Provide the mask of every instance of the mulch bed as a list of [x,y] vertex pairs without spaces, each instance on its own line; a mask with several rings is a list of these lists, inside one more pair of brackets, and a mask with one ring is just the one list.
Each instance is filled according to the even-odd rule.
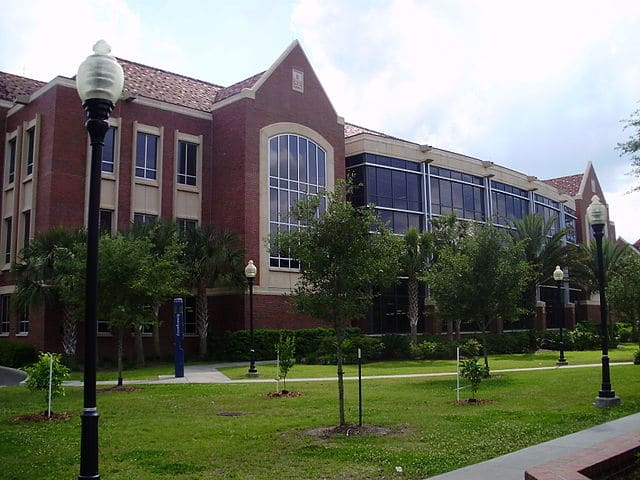
[[10,423],[24,423],[47,422],[55,422],[67,420],[73,416],[72,414],[64,412],[51,412],[51,417],[47,417],[47,412],[40,412],[28,414],[13,418]]
[[361,426],[354,424],[347,424],[342,426],[327,427],[323,427],[306,431],[306,435],[317,437],[322,437],[324,438],[339,435],[349,436],[360,435],[372,435],[383,436],[390,433],[390,429],[371,425],[364,424]]
[[465,399],[467,400],[454,401],[453,404],[456,405],[476,405],[494,403],[495,401],[496,400],[492,400],[476,399],[475,400],[469,399]]
[[276,398],[291,398],[303,396],[303,393],[298,391],[292,391],[284,390],[280,392],[271,392],[267,393],[267,397]]

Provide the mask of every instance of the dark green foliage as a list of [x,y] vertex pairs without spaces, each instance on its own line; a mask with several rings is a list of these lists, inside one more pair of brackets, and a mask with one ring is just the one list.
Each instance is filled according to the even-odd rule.
[[634,361],[633,363],[637,365],[640,365],[640,349],[639,349],[635,352],[634,357]]
[[410,337],[398,334],[388,334],[382,336],[382,341],[384,345],[383,358],[388,359],[406,359],[411,358],[411,346]]
[[[574,329],[565,331],[563,338],[565,350],[572,351],[597,350],[601,347],[601,342],[598,326],[589,322],[579,322]],[[554,350],[558,349],[560,344],[559,331],[553,329],[553,331],[538,332],[538,346],[542,349],[550,349]],[[612,335],[609,340],[609,347],[614,348],[618,345],[618,340],[616,336]]]
[[284,390],[286,390],[286,378],[290,370],[293,366],[295,362],[295,335],[286,333],[281,330],[276,350],[277,348],[279,359],[279,369],[278,376],[283,378],[284,386]]
[[33,363],[38,360],[38,351],[33,345],[24,343],[7,340],[2,340],[0,343],[0,365],[12,368],[20,368]]
[[[640,108],[631,114],[630,118],[624,121],[625,124],[624,129],[631,129],[632,133],[625,142],[618,143],[616,148],[621,152],[620,155],[630,155],[632,168],[629,173],[635,177],[640,178]],[[640,190],[640,184],[637,184],[633,189],[634,192]]]

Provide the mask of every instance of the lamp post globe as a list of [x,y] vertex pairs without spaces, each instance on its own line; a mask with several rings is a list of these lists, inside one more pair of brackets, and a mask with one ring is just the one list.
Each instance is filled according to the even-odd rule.
[[254,335],[253,308],[253,283],[257,273],[257,268],[254,264],[253,260],[249,260],[249,261],[245,268],[245,275],[248,281],[249,289],[249,307],[250,329],[250,365],[247,374],[248,377],[256,377],[260,375],[255,365],[256,360],[255,356]]
[[108,118],[122,92],[124,81],[123,69],[110,54],[110,47],[104,40],[100,40],[93,47],[94,52],[80,65],[76,78],[76,87],[86,114],[85,126],[90,137],[91,151],[87,230],[87,247],[85,305],[84,393],[83,410],[81,417],[81,447],[79,480],[99,479],[98,464],[98,420],[99,416],[96,406],[96,353],[97,331],[97,280],[101,162],[105,135],[108,129]]
[[562,283],[564,279],[564,271],[557,265],[553,273],[553,277],[556,282],[557,288],[557,314],[559,319],[560,331],[560,344],[559,342],[560,355],[556,365],[563,366],[568,364],[564,354],[563,330],[565,325],[565,320],[564,303],[562,299]]
[[594,404],[598,407],[612,407],[620,404],[620,399],[615,393],[611,386],[608,350],[608,338],[607,315],[605,292],[605,282],[602,243],[604,233],[604,229],[607,219],[607,211],[605,205],[602,204],[598,196],[594,195],[591,202],[586,212],[587,219],[592,226],[594,237],[596,241],[597,267],[597,273],[599,289],[600,305],[600,331],[602,350],[602,381],[601,388],[595,400]]

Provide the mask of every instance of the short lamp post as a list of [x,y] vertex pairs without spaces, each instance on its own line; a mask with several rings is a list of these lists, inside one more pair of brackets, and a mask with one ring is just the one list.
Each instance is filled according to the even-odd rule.
[[85,300],[84,405],[81,417],[81,448],[79,480],[100,478],[98,470],[98,420],[99,416],[96,406],[96,363],[97,323],[97,280],[99,225],[99,212],[102,153],[105,135],[108,129],[108,118],[123,89],[124,77],[122,68],[110,54],[111,48],[104,40],[100,40],[93,47],[94,54],[89,56],[79,67],[76,78],[76,87],[86,114],[85,126],[90,136],[91,152],[87,232],[87,250]]
[[608,407],[615,406],[620,404],[620,398],[615,395],[615,391],[611,389],[608,349],[608,337],[607,314],[605,294],[605,283],[602,244],[604,229],[607,219],[607,212],[606,208],[600,201],[598,196],[594,195],[586,213],[587,218],[592,227],[594,236],[596,241],[597,257],[597,270],[600,300],[600,330],[602,350],[602,383],[601,388],[595,400],[596,407]]
[[250,330],[250,365],[247,374],[248,377],[257,377],[259,373],[255,365],[256,360],[255,356],[254,335],[253,308],[253,283],[257,273],[257,267],[254,265],[253,260],[249,260],[249,261],[245,268],[245,275],[248,281],[249,289],[249,308]]
[[560,321],[560,355],[556,365],[563,366],[568,364],[564,354],[563,330],[565,325],[565,315],[562,297],[562,292],[561,285],[564,278],[564,271],[557,265],[553,273],[553,277],[556,282],[557,288],[557,314]]

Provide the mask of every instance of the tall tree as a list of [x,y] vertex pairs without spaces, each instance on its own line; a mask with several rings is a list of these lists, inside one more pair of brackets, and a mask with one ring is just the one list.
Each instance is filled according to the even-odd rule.
[[196,301],[197,330],[200,339],[199,356],[204,359],[207,355],[207,342],[209,327],[209,319],[207,299],[207,288],[222,286],[240,287],[246,281],[243,275],[243,252],[238,248],[236,238],[231,232],[218,231],[211,224],[187,229],[182,236],[185,243],[182,259],[182,263],[185,269],[187,286],[195,293]]
[[486,335],[491,323],[499,319],[505,322],[510,321],[520,313],[519,303],[524,287],[530,275],[530,268],[522,258],[522,246],[517,243],[509,242],[504,232],[498,228],[490,225],[475,224],[472,234],[466,237],[461,243],[459,251],[454,251],[450,246],[440,252],[440,257],[427,274],[427,278],[442,315],[446,318],[460,318],[466,323],[473,323],[482,333],[485,366],[489,369]]
[[640,324],[640,255],[634,254],[629,254],[624,257],[616,272],[612,274],[608,283],[607,292],[607,298],[610,305],[611,309],[623,319],[632,324],[634,332],[634,338],[638,341],[638,327]]
[[537,297],[537,289],[539,285],[551,280],[556,266],[568,267],[572,268],[574,264],[572,253],[573,249],[564,242],[565,235],[570,232],[570,227],[559,229],[554,233],[553,228],[557,221],[556,217],[546,218],[539,214],[529,214],[520,219],[513,221],[513,229],[509,231],[513,241],[522,245],[524,258],[530,267],[531,274],[525,288],[524,301],[525,313],[530,331],[535,330],[535,320]]
[[[450,248],[453,252],[458,252],[463,241],[469,233],[471,222],[458,219],[454,213],[430,219],[433,249],[432,263],[438,262],[440,252]],[[455,331],[455,339],[460,342],[461,336],[461,318],[450,318],[447,319],[449,340],[453,340],[452,336]]]
[[[632,129],[632,133],[626,142],[618,143],[616,148],[621,151],[621,155],[631,155],[632,168],[630,174],[640,179],[640,109],[633,112],[630,118],[624,122],[625,124],[624,129]],[[640,191],[640,182],[633,189],[633,191]]]
[[407,275],[408,297],[408,316],[411,334],[411,340],[413,344],[417,344],[417,328],[419,316],[419,277],[423,277],[428,268],[430,260],[433,254],[433,240],[431,232],[420,233],[415,227],[410,227],[405,233],[403,240],[402,250],[400,259],[404,273]]
[[[168,220],[161,220],[156,222],[134,224],[131,232],[134,238],[146,238],[150,241],[151,254],[154,258],[154,268],[149,273],[150,278],[148,295],[150,307],[153,315],[152,319],[154,354],[157,359],[161,356],[160,339],[160,321],[159,314],[160,306],[172,296],[182,293],[182,287],[186,273],[179,263],[184,246],[178,237],[175,222]],[[144,363],[144,356],[142,338],[143,325],[139,325],[136,329],[136,350],[137,362],[139,366]]]
[[[395,281],[400,270],[399,259],[399,242],[385,225],[379,226],[376,233],[371,234],[372,227],[380,223],[369,206],[357,208],[346,200],[346,194],[351,188],[345,181],[337,182],[335,191],[321,194],[298,202],[291,212],[292,217],[301,223],[302,227],[278,235],[274,240],[275,247],[282,251],[289,251],[292,258],[298,259],[300,263],[300,277],[291,295],[291,299],[296,311],[327,322],[331,325],[336,335],[339,412],[339,421],[341,426],[345,424],[343,369],[343,349],[347,328],[355,320],[364,316],[374,297],[374,287],[390,286]],[[321,198],[327,198],[327,208],[325,214],[320,214]]]
[[16,284],[14,303],[17,311],[22,312],[27,308],[31,308],[41,305],[61,304],[63,312],[63,323],[62,342],[65,359],[69,361],[75,357],[77,346],[77,317],[74,313],[74,306],[66,296],[66,287],[69,283],[74,281],[73,274],[72,260],[76,253],[76,244],[84,240],[84,232],[72,230],[60,227],[55,227],[34,237],[26,248],[21,252],[19,261],[12,265],[12,271]]

